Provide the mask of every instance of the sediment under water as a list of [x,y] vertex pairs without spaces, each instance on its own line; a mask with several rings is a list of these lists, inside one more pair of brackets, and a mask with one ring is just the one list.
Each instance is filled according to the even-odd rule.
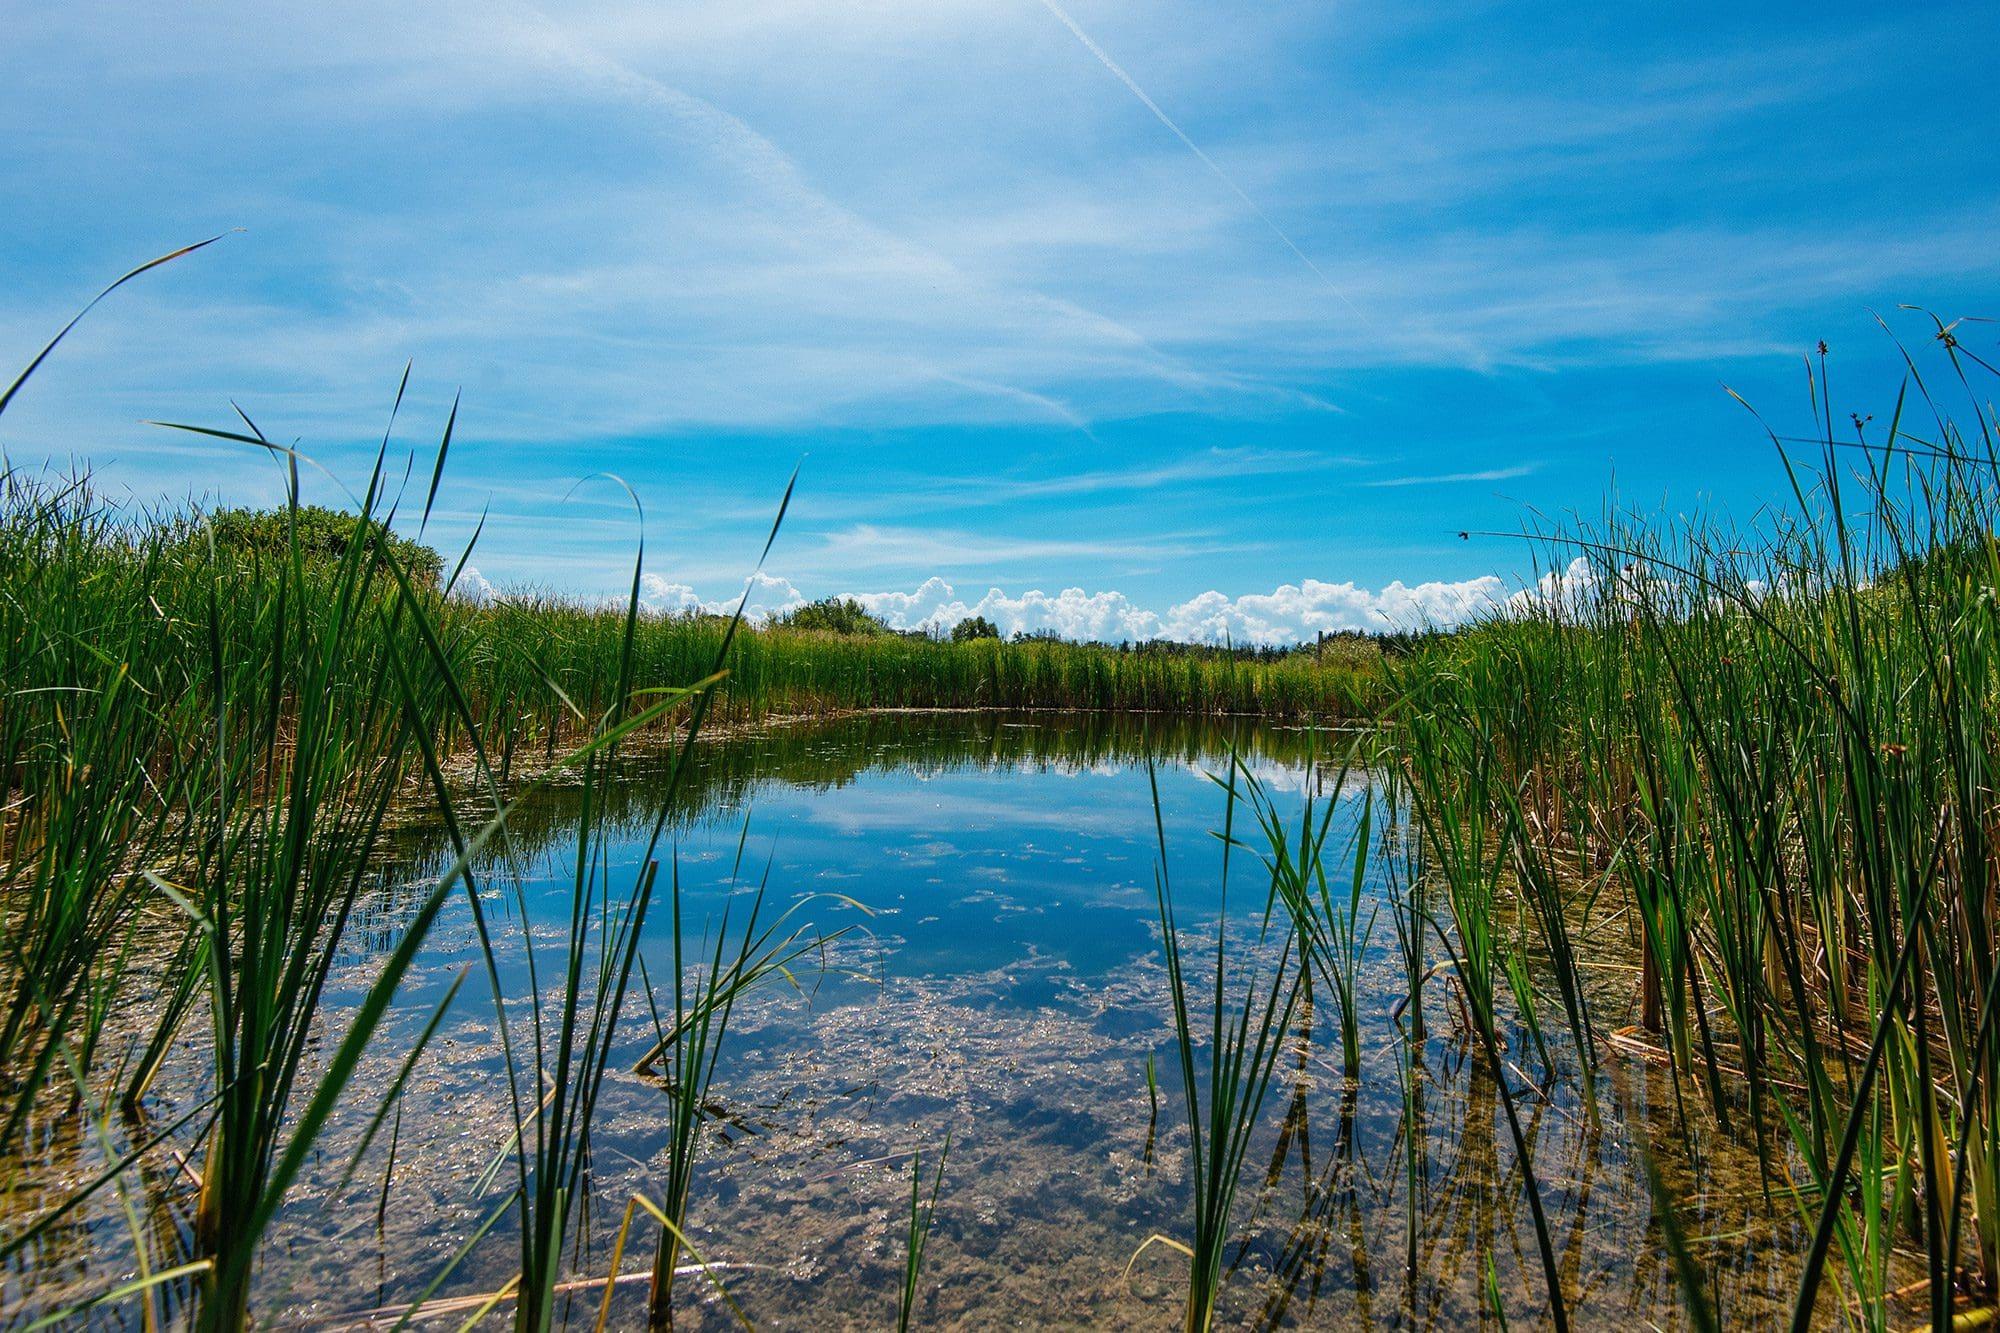
[[[762,1327],[877,1327],[894,1322],[914,1150],[932,1165],[948,1132],[952,1143],[917,1308],[920,1323],[941,1326],[1171,1326],[1179,1317],[1187,1261],[1147,1237],[1186,1235],[1188,1154],[1154,888],[1156,778],[1189,972],[1202,1003],[1221,912],[1221,774],[1232,743],[1286,807],[1304,798],[1308,755],[1338,748],[1328,735],[1054,715],[906,714],[783,727],[703,745],[670,825],[689,922],[711,925],[763,883],[770,913],[805,899],[801,917],[841,937],[737,1009],[714,1084],[689,1232],[741,1308]],[[1545,1313],[1541,1269],[1496,1085],[1453,1022],[1441,982],[1407,1094],[1399,1063],[1408,1047],[1390,1015],[1406,986],[1388,917],[1389,874],[1373,866],[1360,915],[1376,915],[1360,973],[1361,1077],[1343,1076],[1328,996],[1314,994],[1281,1058],[1239,1195],[1222,1323],[1453,1328],[1492,1323],[1493,1294],[1516,1327]],[[394,1124],[343,1188],[346,1152],[451,978],[482,959],[467,907],[458,901],[439,922],[321,1155],[273,1232],[258,1279],[260,1321],[323,1327],[409,1299],[429,1283],[513,1188],[511,1165],[487,1172],[514,1128],[488,984],[476,965],[406,1090]],[[1581,1102],[1574,1061],[1557,1043],[1552,1062],[1518,1032],[1509,1087],[1526,1125],[1577,1327],[1685,1324],[1634,1143],[1651,1140],[1727,1324],[1762,1324],[1788,1310],[1802,1228],[1786,1204],[1763,1198],[1752,1146],[1717,1133],[1689,1100],[1696,1154],[1683,1153],[1670,1082],[1655,1064],[1606,1055],[1595,1115]],[[626,1200],[655,1179],[668,1110],[660,1083],[629,1068],[653,1036],[643,994],[633,1001],[595,1120],[593,1168],[574,1272],[602,1276]],[[510,1015],[526,1020],[522,908],[539,947],[559,946],[574,882],[576,793],[555,788],[519,812],[510,851],[482,868]],[[448,862],[440,829],[400,832],[326,1010],[330,1027],[353,1005],[422,885]],[[50,1241],[10,1286],[17,1313],[110,1275],[130,1239],[112,1200]],[[607,811],[611,893],[629,885],[663,789],[662,762],[629,760]],[[1582,925],[1604,1028],[1631,1021],[1628,925],[1609,910]],[[503,1215],[439,1289],[440,1299],[499,1290],[519,1268],[511,1217]],[[1238,852],[1225,911],[1252,951],[1267,889],[1251,857]],[[147,1176],[163,1234],[185,1223],[186,1182],[170,1167]],[[690,1325],[734,1323],[715,1291],[694,1278],[680,1288]],[[1349,777],[1329,847],[1353,838],[1370,781]],[[642,957],[656,986],[673,966],[658,904]],[[643,1282],[616,1289],[613,1326],[643,1322]],[[624,1270],[645,1271],[656,1232],[643,1224]],[[595,1320],[598,1291],[575,1295],[571,1324]],[[1145,1080],[1149,1054],[1160,1076],[1157,1117]],[[1375,835],[1399,836],[1377,810]]]

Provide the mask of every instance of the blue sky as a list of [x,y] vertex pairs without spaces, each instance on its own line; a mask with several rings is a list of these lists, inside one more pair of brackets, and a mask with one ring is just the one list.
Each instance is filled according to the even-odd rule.
[[2000,314],[1992,73],[2000,25],[1991,6],[1193,5],[1064,0],[377,5],[42,6],[15,16],[0,64],[0,358],[19,364],[99,285],[141,258],[231,227],[242,232],[121,292],[83,325],[0,424],[14,461],[88,459],[113,495],[264,503],[280,492],[268,460],[139,424],[149,417],[229,425],[232,403],[358,486],[406,360],[415,362],[396,447],[431,447],[456,390],[465,398],[437,536],[449,546],[491,507],[475,565],[492,585],[607,595],[629,580],[636,520],[605,470],[629,481],[646,503],[648,597],[666,607],[740,592],[788,474],[803,459],[799,497],[752,604],[855,592],[903,624],[983,608],[1005,624],[1092,634],[1264,638],[1449,613],[1526,571],[1519,545],[1455,537],[1620,501],[1669,512],[1709,503],[1745,519],[1783,493],[1778,463],[1725,382],[1786,426],[1809,423],[1801,353],[1826,338],[1842,408],[1885,410],[1899,365],[1871,310],[1920,343],[1905,301],[1954,315]]

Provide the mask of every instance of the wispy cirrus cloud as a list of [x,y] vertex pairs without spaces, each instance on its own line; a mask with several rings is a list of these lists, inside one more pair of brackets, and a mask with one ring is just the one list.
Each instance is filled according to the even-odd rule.
[[1160,562],[1246,549],[1254,544],[1212,531],[1165,532],[1143,537],[1107,539],[1014,536],[966,529],[860,523],[816,535],[817,544],[804,553],[815,570],[907,569],[927,567],[954,571],[1004,569],[1022,563],[1060,561],[1094,565],[1151,566]]
[[[818,490],[812,468],[798,501],[801,511],[819,522],[880,516],[887,496],[900,508],[925,511],[993,509],[1088,498],[1144,496],[1151,491],[1193,495],[1218,482],[1250,482],[1280,476],[1315,478],[1330,473],[1374,466],[1369,460],[1354,455],[1246,446],[1219,446],[1125,466],[1075,471],[1047,470],[1037,477],[1018,467],[1005,472],[959,473],[927,472],[877,475],[865,492]],[[770,505],[745,504],[740,496],[718,492],[705,496],[715,512],[748,519],[770,514]]]
[[1216,447],[1175,459],[1122,469],[1105,469],[1036,478],[965,478],[958,489],[981,491],[988,502],[1121,491],[1143,491],[1192,483],[1277,475],[1293,475],[1362,464],[1359,458],[1300,450],[1284,450],[1247,447]]
[[[357,433],[368,378],[337,370],[361,353],[467,385],[488,429],[510,440],[575,442],[661,429],[939,421],[1044,423],[1075,428],[1146,412],[1269,413],[1311,401],[1350,406],[1328,376],[1373,367],[1555,368],[1787,347],[1757,330],[1775,311],[1981,264],[1976,198],[1944,210],[1821,212],[1803,235],[1789,203],[1755,197],[1726,211],[1661,184],[1717,167],[1752,186],[1773,176],[1758,149],[1771,116],[1799,122],[1873,77],[1861,59],[1889,30],[1849,24],[1582,60],[1541,51],[1486,13],[1412,71],[1393,52],[1424,24],[1362,7],[1339,23],[1344,87],[1310,77],[1333,32],[1301,15],[1083,14],[1069,20],[1145,77],[1146,92],[1339,288],[1377,319],[1330,319],[1324,291],[1245,211],[1037,6],[584,3],[561,12],[447,2],[418,44],[393,5],[363,0],[336,22],[300,3],[173,19],[136,5],[95,22],[52,8],[27,21],[10,160],[25,198],[104,187],[69,172],[65,143],[91,139],[147,159],[174,121],[155,116],[164,71],[206,70],[171,106],[212,126],[204,147],[170,158],[176,184],[252,235],[210,266],[248,275],[127,304],[133,320],[95,344],[123,387],[202,399],[281,392],[295,430]],[[14,284],[0,317],[25,340],[65,305]],[[172,220],[158,207],[79,197],[80,213],[146,220],[147,241]],[[1246,64],[1301,96],[1283,106],[1239,87]],[[87,100],[61,70],[86,59],[100,77]],[[908,77],[872,81],[868,57],[888,51]],[[251,96],[264,111],[257,127],[217,113]],[[1052,106],[1089,151],[1051,127]]]
[[1128,72],[1054,0],[1040,0],[1044,7],[1071,32],[1088,52],[1101,64],[1198,160],[1321,282],[1339,300],[1358,317],[1361,312],[1327,275],[1214,158],[1204,151]]
[[1532,475],[1541,469],[1540,462],[1526,462],[1500,467],[1468,471],[1422,475],[1408,475],[1362,480],[1357,484],[1372,488],[1392,488],[1512,480]]

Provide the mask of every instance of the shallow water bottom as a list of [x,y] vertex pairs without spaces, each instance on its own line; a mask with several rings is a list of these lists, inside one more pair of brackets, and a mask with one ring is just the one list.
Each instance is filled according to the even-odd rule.
[[[960,715],[850,721],[739,738],[708,747],[672,834],[690,932],[740,919],[755,891],[840,937],[737,1009],[713,1085],[688,1233],[712,1271],[680,1278],[679,1326],[813,1328],[879,1327],[895,1323],[915,1159],[928,1176],[951,1141],[915,1313],[925,1327],[1170,1327],[1180,1322],[1188,1261],[1168,1243],[1189,1236],[1189,1142],[1157,923],[1155,789],[1196,1005],[1206,1005],[1215,930],[1226,920],[1242,960],[1253,959],[1264,890],[1242,852],[1225,900],[1218,841],[1227,735],[1127,730],[1091,720]],[[1392,1014],[1406,987],[1386,923],[1389,879],[1372,870],[1365,891],[1383,921],[1364,953],[1355,1003],[1362,1036],[1359,1076],[1342,1073],[1329,996],[1320,986],[1282,1050],[1239,1187],[1220,1324],[1229,1327],[1535,1327],[1548,1317],[1545,1278],[1500,1097],[1512,1097],[1528,1139],[1574,1327],[1678,1327],[1688,1322],[1634,1144],[1650,1141],[1726,1326],[1761,1327],[1788,1314],[1802,1229],[1795,1213],[1763,1199],[1754,1151],[1693,1117],[1693,1157],[1682,1149],[1668,1076],[1653,1064],[1607,1051],[1594,1116],[1579,1099],[1574,1052],[1543,1053],[1517,1033],[1500,1085],[1455,1026],[1447,982],[1426,990],[1433,1037],[1413,1049]],[[259,1275],[259,1322],[282,1327],[384,1326],[461,1254],[435,1293],[454,1328],[519,1271],[510,1147],[514,1110],[470,911],[454,910],[438,926],[326,1147],[273,1232]],[[636,996],[598,1108],[565,1322],[594,1324],[627,1200],[658,1189],[668,1110],[659,1080],[628,1071],[651,1033],[646,995]],[[526,947],[558,948],[572,893],[574,794],[555,791],[522,813],[515,849],[482,879],[515,1042],[529,1029]],[[358,929],[333,1014],[354,1001],[421,878],[440,864],[436,843],[420,830],[400,846],[383,898]],[[344,1184],[351,1146],[445,987],[474,967],[388,1125]],[[1327,739],[1264,731],[1232,739],[1283,806],[1305,799],[1309,751]],[[637,870],[659,769],[641,760],[620,785],[604,862],[612,877]],[[1372,787],[1351,777],[1338,803],[1333,844],[1356,835]],[[608,1326],[644,1326],[644,1280],[612,1285]],[[659,1229],[641,1214],[620,1268],[646,1273]],[[672,974],[657,912],[642,958],[653,986]],[[1611,967],[1600,988],[1600,1022],[1615,1026],[1629,981]],[[1591,925],[1593,958],[1630,957],[1621,925]],[[167,1171],[160,1193],[183,1227],[191,1191]],[[81,1235],[109,1245],[116,1219],[100,1214]],[[482,1322],[504,1326],[510,1307],[500,1299]]]

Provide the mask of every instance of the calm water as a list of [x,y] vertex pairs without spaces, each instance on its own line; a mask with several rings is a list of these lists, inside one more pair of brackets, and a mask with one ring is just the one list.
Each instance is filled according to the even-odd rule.
[[[1179,1315],[1186,1261],[1146,1237],[1187,1234],[1186,1143],[1157,923],[1152,758],[1190,970],[1206,979],[1219,912],[1223,761],[1228,733],[1053,716],[902,715],[784,728],[706,745],[671,832],[692,928],[744,910],[762,882],[769,914],[793,905],[823,932],[847,931],[789,987],[773,983],[737,1012],[723,1056],[690,1220],[693,1237],[761,1327],[880,1327],[894,1322],[913,1150],[953,1140],[919,1311],[931,1326],[1171,1326]],[[1496,1089],[1453,1029],[1444,981],[1431,984],[1433,1033],[1406,1099],[1390,1010],[1403,989],[1379,862],[1368,895],[1381,906],[1362,979],[1364,1077],[1344,1080],[1324,1003],[1284,1052],[1240,1196],[1225,1323],[1452,1328],[1488,1322],[1485,1264],[1516,1327],[1543,1314],[1541,1271]],[[1529,1130],[1579,1327],[1679,1326],[1684,1322],[1625,1116],[1656,1114],[1663,1170],[1689,1208],[1683,1223],[1717,1282],[1726,1322],[1754,1325],[1786,1308],[1799,1227],[1760,1201],[1749,1147],[1704,1134],[1696,1163],[1671,1150],[1671,1087],[1648,1065],[1609,1055],[1602,1117],[1586,1116],[1565,1077],[1545,1099],[1525,1089],[1540,1057],[1523,1044],[1510,1087]],[[338,1135],[278,1228],[264,1272],[266,1315],[310,1323],[407,1299],[436,1275],[512,1188],[512,1166],[484,1176],[512,1129],[488,984],[476,966],[408,1089],[394,1135],[395,1175],[383,1194],[389,1130],[345,1189]],[[522,812],[514,854],[484,879],[518,1034],[528,994],[520,903],[549,977],[571,906],[577,794],[555,791]],[[656,1181],[666,1100],[658,1083],[627,1071],[651,1036],[639,995],[600,1106],[581,1272],[603,1274],[625,1199]],[[407,1039],[479,950],[462,900],[441,920],[365,1082],[386,1084]],[[349,1006],[442,856],[433,830],[405,835],[387,889],[352,935],[353,966],[332,1003]],[[615,895],[631,882],[663,790],[660,761],[633,760],[616,791],[605,868]],[[1242,731],[1233,739],[1288,810],[1302,800],[1310,738],[1300,732]],[[497,1290],[517,1266],[509,1216],[472,1248],[441,1294]],[[1624,925],[1590,923],[1605,1028],[1627,1022]],[[1264,882],[1239,855],[1228,909],[1247,945],[1263,906]],[[654,984],[672,974],[662,899],[643,954]],[[1369,786],[1350,780],[1331,845],[1348,846]],[[714,1296],[686,1282],[689,1323],[730,1324]],[[640,1321],[643,1282],[620,1289],[614,1324]],[[1145,1084],[1149,1054],[1162,1075],[1157,1124]],[[656,1232],[647,1227],[626,1271],[645,1268]],[[579,1296],[572,1325],[595,1318],[594,1292]],[[348,1136],[372,1103],[358,1094]]]

